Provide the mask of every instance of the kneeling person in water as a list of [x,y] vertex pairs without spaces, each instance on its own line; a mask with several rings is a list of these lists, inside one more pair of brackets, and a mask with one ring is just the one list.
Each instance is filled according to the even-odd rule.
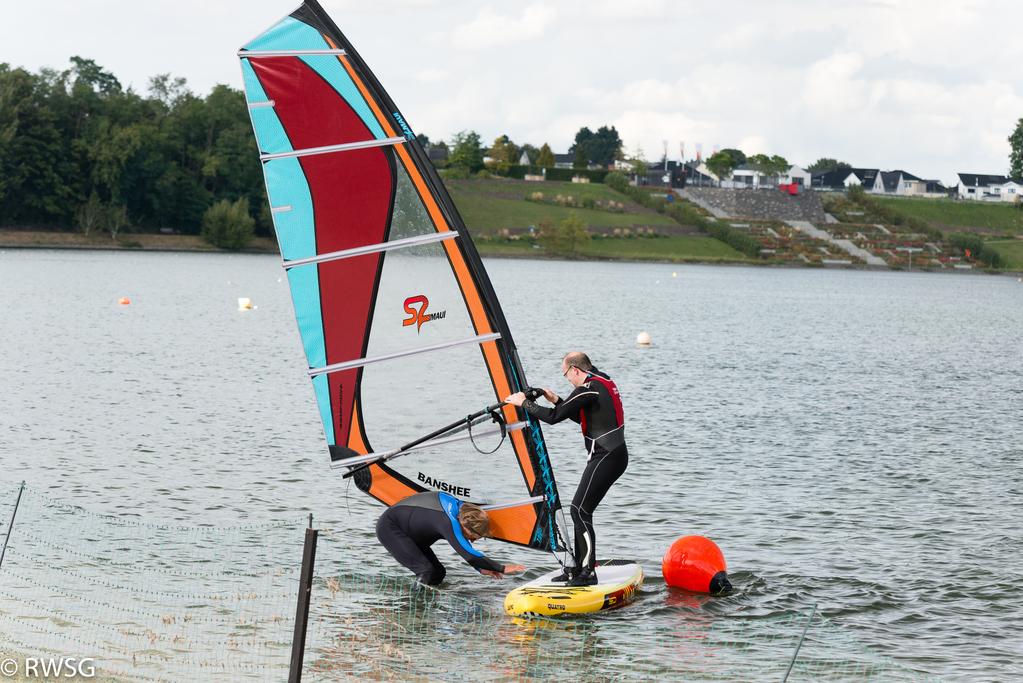
[[463,502],[443,492],[423,492],[406,498],[389,507],[381,516],[376,525],[377,538],[396,560],[414,573],[419,582],[433,586],[440,584],[447,572],[431,549],[432,544],[444,537],[462,558],[482,574],[499,579],[504,575],[524,571],[526,567],[519,565],[505,565],[497,564],[472,547],[471,542],[491,535],[488,515],[476,505]]
[[544,395],[555,407],[540,406],[520,392],[504,399],[509,403],[523,408],[530,416],[552,425],[567,418],[581,425],[587,456],[587,463],[571,505],[571,514],[575,530],[575,568],[566,568],[566,573],[554,581],[567,581],[568,586],[595,585],[596,536],[593,524],[593,513],[612,485],[625,472],[629,460],[624,435],[624,413],[618,390],[608,375],[598,370],[583,352],[573,351],[565,356],[562,362],[563,375],[575,388],[565,400],[544,387]]

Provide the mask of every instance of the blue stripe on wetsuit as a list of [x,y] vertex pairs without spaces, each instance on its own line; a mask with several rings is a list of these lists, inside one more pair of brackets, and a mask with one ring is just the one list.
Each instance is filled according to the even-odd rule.
[[485,557],[485,555],[474,548],[468,540],[464,537],[458,517],[459,510],[463,502],[443,492],[438,492],[439,499],[443,510],[448,517],[452,525],[455,536],[459,543],[466,551],[475,556],[480,557]]

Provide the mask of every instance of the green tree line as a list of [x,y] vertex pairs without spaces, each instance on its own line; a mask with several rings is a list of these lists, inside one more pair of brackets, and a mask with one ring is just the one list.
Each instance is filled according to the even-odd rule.
[[122,86],[116,77],[91,60],[72,56],[69,70],[42,69],[36,74],[0,62],[0,225],[69,228],[98,215],[114,216],[133,228],[147,230],[170,227],[187,234],[199,234],[204,213],[217,202],[244,200],[254,210],[257,234],[268,235],[272,232],[260,165],[243,93],[221,84],[203,98],[189,92],[184,79],[161,75],[150,78],[147,96]]
[[[505,175],[510,167],[518,164],[523,150],[528,154],[532,165],[544,168],[555,168],[556,158],[546,142],[539,148],[527,143],[519,146],[506,135],[498,136],[489,148],[483,148],[481,134],[470,130],[454,134],[450,142],[432,142],[428,136],[420,133],[417,138],[423,147],[442,147],[450,151],[445,163],[438,165],[448,171],[443,177],[454,179],[485,171],[489,174]],[[591,161],[605,169],[617,159],[624,159],[623,144],[615,127],[601,126],[595,133],[585,126],[576,133],[574,144],[568,149],[574,156],[573,168],[586,169]],[[491,159],[484,163],[485,156]]]

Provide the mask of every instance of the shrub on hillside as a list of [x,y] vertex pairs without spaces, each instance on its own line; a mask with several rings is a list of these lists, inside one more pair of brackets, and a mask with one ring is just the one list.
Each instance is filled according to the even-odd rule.
[[604,183],[619,192],[626,193],[627,189],[630,187],[628,177],[623,173],[617,171],[607,174],[604,179]]
[[948,240],[952,246],[970,257],[994,267],[998,267],[1000,263],[1000,256],[997,251],[985,243],[981,237],[977,235],[968,233],[953,233],[948,236]]
[[674,202],[667,210],[668,215],[681,225],[691,225],[697,227],[703,232],[707,232],[707,227],[710,223],[690,205],[679,202]]
[[207,242],[215,247],[232,250],[238,250],[248,245],[254,235],[255,220],[248,213],[248,198],[242,198],[233,203],[226,199],[210,207],[203,215],[202,228],[202,236]]
[[906,224],[908,226],[918,233],[926,235],[936,240],[944,240],[944,235],[941,230],[931,225],[919,217],[913,216],[907,219]]
[[761,243],[759,239],[745,232],[733,229],[725,224],[716,222],[707,222],[706,232],[716,239],[727,244],[750,258],[759,258]]

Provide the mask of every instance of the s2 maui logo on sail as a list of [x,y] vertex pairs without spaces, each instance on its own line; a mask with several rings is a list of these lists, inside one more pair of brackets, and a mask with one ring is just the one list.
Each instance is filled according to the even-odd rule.
[[398,124],[401,128],[405,138],[410,141],[414,139],[415,136],[399,113],[395,112],[392,114]]
[[[427,314],[428,302],[427,297],[421,295],[407,298],[404,303],[404,310],[410,317],[403,320],[403,326],[417,325],[417,333],[425,322],[446,318],[446,311],[443,311]],[[420,306],[416,308],[417,303]]]

